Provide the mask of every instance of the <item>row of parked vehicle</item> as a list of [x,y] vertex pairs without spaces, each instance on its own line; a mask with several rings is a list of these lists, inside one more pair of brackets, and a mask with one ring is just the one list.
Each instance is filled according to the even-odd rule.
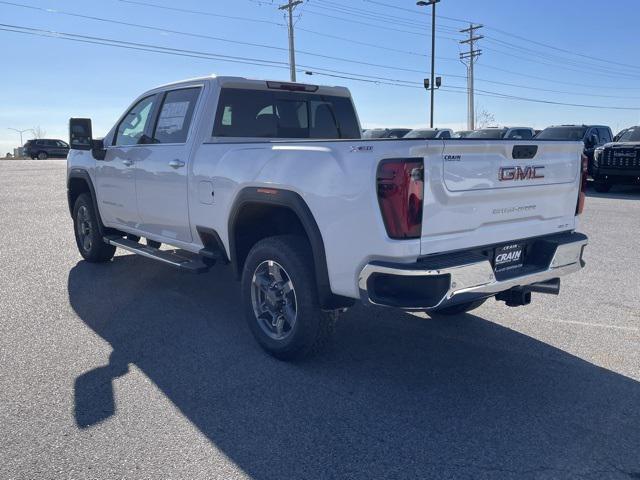
[[492,127],[473,130],[454,131],[450,129],[436,129],[378,128],[363,131],[363,138],[373,139],[378,138],[447,139],[455,138],[496,140],[500,139],[515,140],[527,140],[532,139],[564,141],[581,141],[585,144],[584,153],[588,160],[588,172],[593,181],[594,189],[599,192],[606,193],[616,184],[640,184],[640,126],[634,126],[623,130],[614,136],[609,126],[599,125],[557,125],[538,130],[528,127]]
[[540,131],[527,127],[491,127],[482,129],[455,131],[446,128],[442,129],[434,128],[410,129],[404,128],[380,128],[363,130],[363,138],[368,139],[395,138],[432,139],[441,139],[464,138],[487,139],[493,140],[498,139],[510,139],[514,140],[531,139],[535,137]]
[[[454,131],[450,129],[435,129],[381,128],[364,130],[362,135],[364,139],[400,138],[419,139],[448,139],[457,138],[495,140],[503,139],[512,140],[526,140],[533,139],[567,141],[582,141],[585,146],[584,152],[588,160],[588,173],[594,181],[593,185],[596,191],[606,193],[616,184],[640,184],[640,125],[625,129],[614,136],[609,126],[599,125],[560,125],[538,130],[528,127],[492,127],[473,130]],[[69,145],[60,139],[34,139],[27,142],[24,147],[24,155],[32,159],[65,158],[69,150]]]

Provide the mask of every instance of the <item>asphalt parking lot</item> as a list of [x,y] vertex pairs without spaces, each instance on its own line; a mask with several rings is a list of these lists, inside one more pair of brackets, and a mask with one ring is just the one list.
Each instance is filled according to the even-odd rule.
[[208,479],[395,478],[640,479],[640,188],[619,188],[606,195],[590,194],[581,230],[590,236],[584,272],[564,280],[560,297],[537,295],[529,307],[511,309],[492,301],[470,314],[451,320],[431,320],[390,310],[354,308],[341,318],[333,346],[320,356],[297,364],[281,363],[261,353],[240,314],[238,286],[225,266],[195,277],[142,258],[120,253],[109,265],[88,265],[77,253],[65,198],[65,161],[0,161],[0,479]]

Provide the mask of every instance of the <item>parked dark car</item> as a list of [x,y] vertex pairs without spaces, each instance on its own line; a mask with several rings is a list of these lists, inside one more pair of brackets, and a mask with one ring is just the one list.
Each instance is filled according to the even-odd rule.
[[584,152],[588,159],[588,173],[593,179],[593,167],[594,153],[595,149],[613,140],[613,136],[610,128],[602,125],[560,125],[558,126],[550,126],[541,131],[535,138],[537,139],[571,141],[583,141],[585,148]]
[[597,148],[594,153],[593,170],[594,187],[596,191],[604,193],[609,191],[614,184],[640,184],[640,126],[635,126],[624,130],[617,135],[614,141]]
[[30,140],[24,145],[24,156],[34,159],[39,159],[43,160],[51,157],[66,158],[69,151],[69,145],[64,141],[56,139],[36,139]]
[[374,129],[368,129],[364,131],[362,138],[365,139],[399,138],[403,138],[405,135],[411,131],[411,129],[405,128],[376,128]]

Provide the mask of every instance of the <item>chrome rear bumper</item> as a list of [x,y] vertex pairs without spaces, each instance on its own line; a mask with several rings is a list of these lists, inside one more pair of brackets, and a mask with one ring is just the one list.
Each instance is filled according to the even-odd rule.
[[[503,278],[496,274],[489,259],[479,259],[470,255],[459,263],[454,262],[445,266],[434,268],[419,263],[406,265],[400,264],[389,264],[382,262],[373,262],[366,265],[359,275],[359,287],[361,300],[366,304],[388,306],[410,310],[430,310],[444,307],[476,298],[489,297],[516,287],[525,287],[555,279],[578,271],[585,266],[582,257],[584,248],[588,243],[587,237],[581,234],[574,233],[553,244],[554,249],[549,256],[549,260],[541,268],[529,269],[522,275]],[[402,299],[398,302],[379,297],[375,292],[375,288],[371,282],[376,276],[395,277],[403,277],[414,282],[423,279],[433,279],[438,291],[434,296],[432,287],[422,302],[420,298],[414,298],[403,304]]]

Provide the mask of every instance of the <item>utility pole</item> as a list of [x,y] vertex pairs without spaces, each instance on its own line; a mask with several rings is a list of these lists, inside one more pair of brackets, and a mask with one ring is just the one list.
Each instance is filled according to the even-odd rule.
[[434,0],[422,1],[415,2],[417,6],[432,6],[431,45],[431,62],[430,95],[430,127],[434,128],[434,104],[435,74],[435,33],[436,11],[436,4],[440,2],[440,0]]
[[288,3],[279,7],[279,10],[288,10],[288,26],[289,48],[290,77],[292,82],[296,82],[295,48],[294,41],[294,35],[293,12],[295,8],[299,5],[303,3],[303,0],[288,0]]
[[474,47],[474,43],[484,37],[481,35],[476,36],[474,32],[484,26],[471,24],[468,28],[459,31],[462,33],[468,33],[469,38],[458,42],[461,44],[469,44],[469,51],[467,52],[460,53],[460,60],[467,68],[468,110],[468,115],[467,128],[471,130],[475,129],[475,117],[474,94],[474,64],[477,58],[482,54],[482,50],[476,49]]

